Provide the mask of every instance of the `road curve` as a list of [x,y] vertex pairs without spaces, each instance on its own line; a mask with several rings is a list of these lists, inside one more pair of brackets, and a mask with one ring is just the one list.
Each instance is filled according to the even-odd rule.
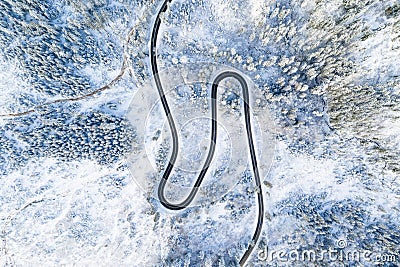
[[200,173],[192,189],[186,199],[179,203],[174,204],[168,201],[164,195],[165,186],[176,162],[178,151],[178,145],[179,143],[177,131],[165,94],[163,90],[160,77],[158,71],[156,50],[158,33],[161,23],[161,14],[167,10],[168,4],[173,0],[165,0],[158,13],[153,27],[150,46],[150,55],[152,71],[161,102],[169,124],[173,141],[173,147],[171,156],[167,166],[164,172],[158,188],[158,196],[161,203],[165,208],[172,210],[180,210],[186,208],[193,200],[208,170],[214,155],[217,136],[217,90],[220,82],[227,78],[234,78],[239,81],[242,88],[245,120],[247,136],[254,176],[256,184],[256,188],[258,203],[258,217],[256,229],[249,245],[239,262],[240,266],[243,266],[251,254],[260,236],[263,222],[264,207],[261,184],[256,155],[252,134],[249,101],[249,94],[247,82],[240,74],[233,71],[225,71],[219,74],[212,82],[211,102],[212,118],[210,148],[206,160]]

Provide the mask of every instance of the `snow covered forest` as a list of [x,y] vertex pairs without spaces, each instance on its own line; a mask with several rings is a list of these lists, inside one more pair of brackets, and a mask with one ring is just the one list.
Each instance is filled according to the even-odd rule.
[[[246,142],[234,138],[235,133],[244,131],[242,104],[236,82],[226,82],[219,98],[221,112],[227,114],[219,132],[215,164],[207,176],[198,201],[182,211],[172,212],[163,209],[154,193],[167,163],[172,144],[158,100],[152,74],[149,49],[154,22],[163,0],[0,0],[0,266],[237,266],[254,232],[257,214],[256,189]],[[226,68],[238,70],[251,81],[252,109],[256,124],[254,132],[258,149],[265,208],[262,233],[247,266],[399,266],[400,260],[400,2],[373,0],[172,0],[163,14],[157,46],[158,63],[163,83],[171,87],[170,101],[177,117],[209,115],[210,86],[208,79],[216,71]],[[185,172],[193,163],[205,158],[210,131],[207,120],[191,120],[182,127],[180,164],[169,182],[179,190],[169,192],[173,198],[182,198],[196,178],[196,172]],[[259,252],[267,247],[271,251],[299,251],[339,249],[371,252],[370,258],[307,260],[262,259]],[[143,155],[153,168],[151,176],[139,160]]]

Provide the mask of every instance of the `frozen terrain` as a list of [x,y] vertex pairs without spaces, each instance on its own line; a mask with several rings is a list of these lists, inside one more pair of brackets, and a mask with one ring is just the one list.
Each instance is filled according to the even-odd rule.
[[[257,215],[256,191],[245,139],[240,139],[244,126],[238,84],[228,79],[219,92],[221,121],[215,160],[196,201],[188,208],[178,212],[167,211],[160,204],[155,193],[171,149],[171,139],[151,75],[149,46],[154,19],[163,1],[121,0],[58,0],[31,1],[0,0],[0,266],[237,266],[253,234]],[[263,231],[248,266],[400,266],[400,1],[316,0],[287,1],[283,0],[172,0],[162,19],[157,50],[162,81],[168,88],[172,111],[181,128],[179,165],[173,173],[169,195],[176,202],[187,193],[206,154],[210,130],[208,126],[210,87],[209,78],[222,69],[232,68],[244,74],[251,83],[252,113],[262,178],[265,204]],[[260,257],[267,246],[270,252],[338,249],[342,251],[370,252],[370,257],[328,258],[312,261]]]

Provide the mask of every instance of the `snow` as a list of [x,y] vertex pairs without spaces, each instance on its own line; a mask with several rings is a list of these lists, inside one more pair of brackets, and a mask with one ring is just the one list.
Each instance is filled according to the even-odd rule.
[[[4,19],[0,24],[0,198],[0,266],[109,265],[132,266],[236,266],[249,243],[256,225],[257,203],[242,108],[241,87],[232,79],[223,80],[218,92],[218,132],[215,158],[194,202],[185,210],[174,212],[166,210],[158,201],[157,188],[172,148],[171,135],[154,83],[148,51],[153,23],[161,1],[46,1],[34,3],[0,2],[0,14]],[[270,249],[327,249],[339,239],[344,239],[357,248],[397,255],[399,246],[400,184],[398,180],[400,167],[399,74],[400,42],[399,1],[319,1],[253,0],[241,1],[205,0],[199,1],[173,0],[162,19],[157,49],[161,80],[176,123],[180,142],[178,160],[167,186],[167,198],[177,202],[187,195],[207,155],[210,138],[210,81],[223,70],[233,70],[242,74],[250,86],[251,119],[265,202],[263,232],[248,265],[265,266],[265,262],[257,258],[258,249],[267,245]],[[370,266],[368,262],[342,262],[336,264]],[[295,262],[292,266],[303,266],[305,262]],[[270,264],[280,266],[281,262],[276,260]],[[6,114],[30,111],[12,116]]]

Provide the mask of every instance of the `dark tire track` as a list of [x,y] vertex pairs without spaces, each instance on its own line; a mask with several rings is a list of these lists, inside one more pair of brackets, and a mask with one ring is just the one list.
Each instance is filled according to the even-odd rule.
[[158,71],[157,60],[157,55],[156,51],[158,34],[161,23],[161,14],[167,10],[168,4],[173,0],[165,0],[158,13],[153,27],[150,46],[150,56],[153,76],[164,111],[167,117],[173,141],[172,152],[170,159],[161,179],[158,189],[158,196],[161,203],[165,208],[172,210],[181,210],[189,206],[195,197],[212,161],[214,155],[217,136],[217,90],[220,82],[227,78],[235,78],[241,84],[244,101],[243,100],[247,137],[256,185],[256,189],[258,200],[258,217],[256,229],[249,245],[239,262],[240,266],[243,266],[251,254],[259,238],[262,229],[264,209],[263,199],[261,185],[255,149],[252,134],[249,103],[249,95],[248,86],[245,79],[238,73],[231,71],[224,71],[217,76],[212,83],[211,107],[212,111],[212,126],[210,148],[206,160],[198,177],[188,196],[182,202],[175,204],[170,202],[165,198],[164,193],[165,187],[168,180],[175,165],[178,153],[178,143],[179,143],[177,131],[162,85]]

